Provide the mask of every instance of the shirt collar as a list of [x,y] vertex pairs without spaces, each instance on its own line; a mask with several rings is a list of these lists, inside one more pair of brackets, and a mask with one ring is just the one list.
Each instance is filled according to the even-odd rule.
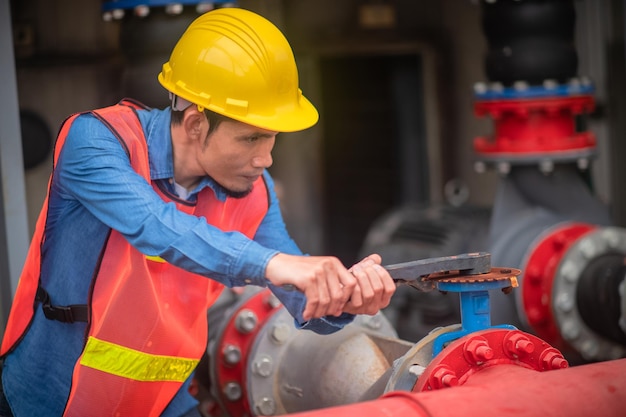
[[[138,111],[139,117],[145,133],[148,148],[151,179],[154,181],[163,179],[173,193],[173,182],[174,174],[172,141],[170,125],[171,121],[171,110],[169,107],[164,109],[154,109],[143,111]],[[211,188],[214,192],[219,201],[225,201],[227,197],[225,190],[211,178],[207,176],[203,178],[200,182],[190,194],[190,198],[194,198],[200,191],[206,187]]]

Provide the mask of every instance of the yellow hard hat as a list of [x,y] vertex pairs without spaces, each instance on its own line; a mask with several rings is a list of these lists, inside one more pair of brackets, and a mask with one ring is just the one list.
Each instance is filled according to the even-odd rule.
[[318,112],[298,87],[298,74],[293,52],[287,40],[277,27],[266,19],[248,10],[235,8],[222,8],[205,13],[194,20],[180,38],[158,77],[159,82],[171,93],[198,106],[251,125],[279,132],[290,132],[306,129],[318,121]]

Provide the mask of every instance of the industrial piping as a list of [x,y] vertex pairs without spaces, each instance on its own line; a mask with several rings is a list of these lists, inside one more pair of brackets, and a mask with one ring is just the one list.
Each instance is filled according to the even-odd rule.
[[343,417],[348,416],[371,417],[391,416],[414,417],[482,417],[486,416],[513,417],[586,417],[591,416],[622,417],[626,408],[626,358],[615,361],[598,363],[539,373],[519,366],[504,365],[485,368],[472,375],[463,386],[418,393],[411,393],[395,391],[386,394],[377,400],[301,413],[290,414],[289,417]]
[[494,299],[494,314],[502,320],[534,333],[562,351],[572,361],[580,363],[618,359],[626,356],[626,284],[624,262],[626,258],[626,230],[612,225],[608,209],[593,193],[589,168],[596,151],[596,139],[592,133],[584,130],[584,116],[594,111],[594,86],[589,78],[577,76],[577,57],[574,45],[575,5],[573,0],[481,1],[483,29],[489,43],[484,65],[489,82],[475,84],[475,114],[480,117],[490,116],[494,121],[493,136],[475,138],[476,169],[479,173],[493,166],[501,176],[489,227],[489,250],[495,262],[524,270],[514,304],[502,297]]

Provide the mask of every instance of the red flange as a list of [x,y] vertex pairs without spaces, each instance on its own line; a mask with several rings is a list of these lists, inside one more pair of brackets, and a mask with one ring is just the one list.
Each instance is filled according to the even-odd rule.
[[495,122],[495,133],[493,139],[482,137],[476,138],[474,142],[474,148],[477,153],[485,156],[496,157],[500,155],[515,156],[545,155],[578,152],[591,152],[596,146],[596,141],[594,135],[588,132],[577,132],[574,116],[592,111],[595,105],[593,96],[582,95],[563,98],[554,98],[515,100],[497,100],[479,101],[475,103],[475,114],[480,117],[487,115],[491,116]]
[[216,368],[215,375],[222,404],[229,416],[236,417],[250,415],[250,408],[247,397],[247,390],[246,375],[248,363],[248,357],[256,336],[263,326],[282,306],[269,290],[263,290],[250,297],[231,314],[217,345],[215,352],[220,358],[215,358]]
[[566,368],[568,364],[560,352],[536,336],[517,330],[491,328],[482,331],[476,332],[452,342],[438,355],[431,361],[417,381],[412,392],[430,391],[464,384],[472,375],[486,368],[499,365],[514,365],[538,371]]
[[523,270],[525,270],[521,286],[522,305],[528,324],[538,336],[560,349],[565,349],[565,343],[556,324],[552,311],[552,292],[555,273],[560,262],[568,250],[579,238],[597,228],[589,224],[579,223],[572,223],[552,231],[544,237],[529,251],[530,255]]

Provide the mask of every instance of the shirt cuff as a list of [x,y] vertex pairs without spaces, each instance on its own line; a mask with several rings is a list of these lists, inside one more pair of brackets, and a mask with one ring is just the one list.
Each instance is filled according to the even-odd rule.
[[242,247],[240,255],[236,257],[236,261],[232,265],[231,275],[233,278],[232,282],[233,286],[256,285],[256,286],[267,287],[269,281],[265,276],[266,269],[267,265],[272,258],[279,253],[279,251],[267,248],[255,242],[250,240]]
[[324,335],[333,333],[342,329],[353,321],[356,315],[346,313],[342,313],[339,317],[331,316],[327,316],[317,319],[312,319],[303,323],[299,323],[298,320],[294,319],[295,324],[297,328],[305,330],[310,330],[316,333]]

